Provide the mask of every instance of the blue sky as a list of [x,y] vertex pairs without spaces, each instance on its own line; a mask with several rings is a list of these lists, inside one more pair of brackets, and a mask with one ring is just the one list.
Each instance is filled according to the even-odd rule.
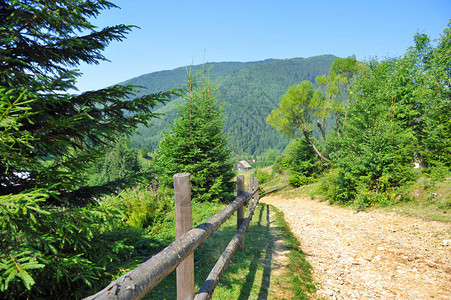
[[231,0],[227,1],[205,0],[182,1],[178,0],[111,0],[121,8],[104,11],[92,22],[99,27],[118,24],[136,25],[141,28],[133,30],[124,42],[113,42],[103,53],[110,62],[103,62],[98,65],[81,65],[79,68],[83,74],[78,80],[79,91],[98,89],[144,74],[162,70],[168,70],[187,65],[205,62],[232,61],[251,61],[275,58],[307,57],[324,54],[331,54],[341,57],[346,57],[354,54],[360,61],[374,56],[379,58],[401,56],[412,43],[413,36],[418,32],[427,34],[434,38],[438,38],[448,24],[451,17],[451,0],[404,1],[366,0],[357,1],[301,0]]

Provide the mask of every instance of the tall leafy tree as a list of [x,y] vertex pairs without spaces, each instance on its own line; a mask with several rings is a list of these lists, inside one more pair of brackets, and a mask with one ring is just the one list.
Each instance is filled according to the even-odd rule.
[[340,137],[341,127],[345,121],[346,115],[346,110],[348,99],[347,94],[351,80],[357,69],[358,64],[354,56],[346,58],[335,58],[329,70],[329,75],[323,75],[319,76],[315,79],[322,92],[323,96],[318,98],[319,99],[318,108],[315,115],[319,118],[317,124],[322,134],[324,141],[326,141],[326,119],[331,116],[335,119],[336,127],[336,134]]
[[223,126],[222,109],[216,98],[216,89],[207,77],[205,71],[201,71],[201,77],[197,78],[189,73],[184,96],[184,103],[179,110],[180,117],[176,119],[170,133],[164,135],[163,139],[159,144],[155,160],[159,170],[159,175],[163,184],[172,186],[172,178],[175,173],[187,172],[191,174],[192,194],[193,198],[199,201],[226,200],[233,196],[234,184],[231,180],[234,176],[233,167],[230,161],[231,152],[227,147],[227,139],[223,132]]
[[297,85],[291,86],[285,94],[281,96],[279,107],[273,110],[267,117],[267,122],[277,130],[280,130],[285,136],[292,137],[300,132],[311,146],[317,155],[326,162],[330,161],[318,148],[311,139],[312,125],[312,119],[322,102],[321,99],[322,95],[320,89],[314,90],[313,85],[310,81],[304,81]]
[[86,188],[84,176],[88,167],[103,151],[104,145],[122,135],[132,133],[139,124],[145,124],[156,115],[152,111],[152,107],[169,99],[172,92],[152,94],[129,100],[136,88],[130,86],[114,86],[96,91],[74,94],[69,93],[75,86],[76,78],[81,74],[74,68],[82,62],[94,64],[106,59],[100,54],[111,41],[121,41],[133,27],[121,25],[98,29],[90,23],[102,10],[117,7],[110,2],[102,0],[85,1],[53,0],[0,1],[0,260],[0,290],[4,298],[69,298],[78,297],[98,280],[110,261],[117,260],[127,247],[122,241],[114,240],[103,234],[121,217],[116,205],[85,205],[97,194],[106,190]]

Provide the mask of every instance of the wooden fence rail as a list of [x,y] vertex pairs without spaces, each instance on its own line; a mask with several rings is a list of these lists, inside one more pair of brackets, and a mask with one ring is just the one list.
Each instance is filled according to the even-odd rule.
[[[249,204],[249,214],[248,218],[244,219],[238,231],[232,239],[211,271],[206,280],[200,289],[194,300],[202,300],[211,299],[213,293],[226,268],[230,262],[233,256],[233,254],[239,245],[240,243],[244,241],[244,235],[246,231],[249,226],[256,207],[259,201],[258,188],[254,193],[254,202],[251,197]],[[258,187],[258,181],[255,177],[255,186]]]
[[[168,275],[204,241],[226,221],[230,218],[235,211],[242,210],[244,215],[244,204],[250,200],[255,196],[252,212],[249,217],[240,221],[238,215],[237,219],[240,224],[238,232],[232,240],[235,245],[229,245],[224,253],[234,250],[244,238],[244,233],[249,225],[254,209],[258,202],[258,182],[256,180],[255,189],[250,191],[244,191],[244,188],[238,189],[237,198],[222,210],[205,222],[190,230],[178,238],[163,250],[133,270],[113,281],[105,288],[97,293],[84,299],[140,299],[148,293],[160,282]],[[209,285],[206,286],[199,299],[208,299],[218,282],[213,287]],[[231,259],[224,259],[222,255],[218,261],[224,261],[225,268]],[[244,179],[241,174],[237,181],[239,186],[242,181],[244,186]],[[223,269],[220,272],[222,275]]]
[[260,188],[263,196],[273,192],[277,191],[288,186],[289,186],[289,179],[285,176],[284,175],[285,179],[282,183],[278,183],[271,185],[265,186],[261,186]]

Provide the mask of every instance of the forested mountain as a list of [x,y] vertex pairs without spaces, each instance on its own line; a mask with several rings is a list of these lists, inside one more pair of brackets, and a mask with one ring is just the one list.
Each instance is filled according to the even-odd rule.
[[[230,137],[229,145],[233,149],[235,154],[259,155],[271,148],[283,149],[289,141],[266,123],[266,116],[279,104],[279,98],[291,85],[299,83],[304,80],[314,81],[317,76],[327,73],[335,57],[331,54],[307,58],[297,58],[281,60],[270,59],[262,61],[242,63],[230,62],[210,63],[205,67],[210,68],[209,77],[218,88],[218,100],[223,103],[225,122],[224,130]],[[167,115],[153,121],[153,126],[148,128],[140,127],[139,131],[142,135],[132,137],[132,142],[136,148],[145,147],[152,151],[161,139],[161,132],[170,132],[170,125],[177,116],[177,108],[181,99],[176,99],[155,111]],[[147,74],[129,80],[121,84],[132,84],[147,87],[141,93],[161,91],[179,87],[186,81],[186,66],[170,71],[164,71]],[[202,66],[193,66],[194,70],[199,70]]]
[[[140,96],[150,93],[169,90],[173,88],[177,88],[185,83],[187,79],[187,69],[192,68],[193,73],[200,71],[202,69],[202,65],[196,65],[192,66],[185,66],[170,70],[164,70],[146,74],[133,78],[121,83],[123,85],[129,84],[143,87],[145,88],[141,90],[135,95]],[[274,59],[266,59],[268,60],[249,62],[230,62],[208,63],[205,64],[205,68],[209,70],[210,79],[214,80],[218,77],[237,70],[259,64],[263,64],[274,61]]]

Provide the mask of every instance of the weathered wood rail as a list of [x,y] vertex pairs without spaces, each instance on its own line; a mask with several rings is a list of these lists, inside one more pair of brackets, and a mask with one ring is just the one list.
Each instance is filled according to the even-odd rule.
[[[237,233],[232,239],[224,252],[215,265],[194,299],[210,299],[225,269],[230,262],[235,249],[244,245],[244,235],[251,221],[255,208],[259,201],[259,189],[257,177],[251,184],[249,191],[245,191],[244,184],[244,176],[240,175],[237,178],[237,198],[222,210],[205,222],[189,230],[163,250],[133,270],[113,281],[101,291],[84,299],[140,299],[150,292],[153,288],[180,265],[188,257],[193,255],[193,251],[237,211]],[[194,291],[194,279],[190,274],[194,275],[194,270],[190,268],[190,257],[184,268],[181,284],[177,278],[177,284],[183,286],[180,293],[177,287],[178,299],[193,299]],[[183,203],[181,208],[176,208],[176,210],[191,212],[191,206],[186,207],[187,199],[186,181],[180,180],[189,173],[174,174],[174,183],[176,202]],[[247,203],[249,207],[249,216],[244,219],[244,207]],[[181,196],[182,200],[178,201],[177,197]],[[180,226],[186,227],[186,224]]]
[[287,177],[285,175],[285,180],[282,182],[267,186],[261,186],[260,189],[262,196],[279,190],[288,186],[289,186],[289,181]]

